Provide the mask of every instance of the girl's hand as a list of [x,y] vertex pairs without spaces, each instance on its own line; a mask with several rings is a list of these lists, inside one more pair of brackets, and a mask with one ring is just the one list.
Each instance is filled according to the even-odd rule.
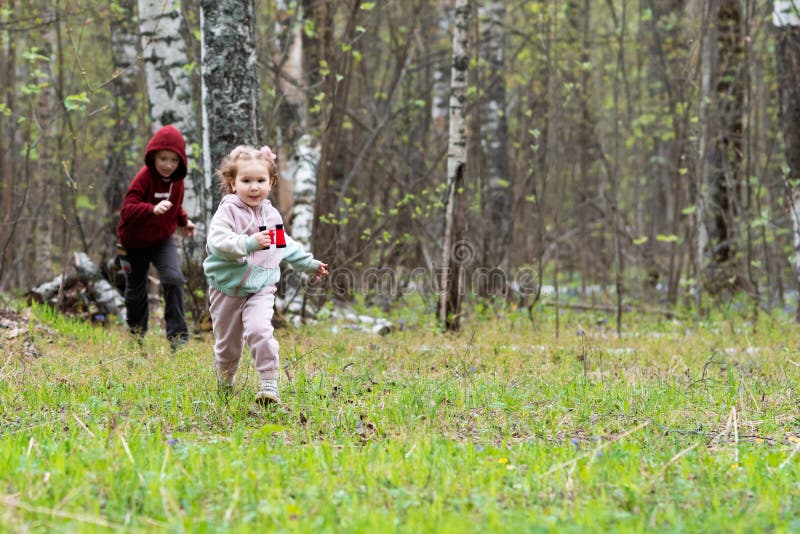
[[188,220],[187,219],[187,224],[183,229],[183,233],[185,237],[190,238],[194,236],[196,226],[192,221]]
[[329,264],[321,263],[314,275],[312,276],[311,281],[313,283],[319,280],[328,276],[329,272],[327,268]]
[[272,241],[268,230],[264,230],[254,234],[260,249],[264,249],[269,248],[272,243]]
[[172,207],[172,203],[168,200],[163,200],[154,206],[153,213],[158,216],[165,213]]

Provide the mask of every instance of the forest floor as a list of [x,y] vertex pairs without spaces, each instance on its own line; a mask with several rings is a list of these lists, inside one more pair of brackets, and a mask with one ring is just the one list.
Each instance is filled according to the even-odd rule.
[[0,531],[230,531],[371,532],[800,531],[800,330],[790,317],[761,316],[757,324],[739,318],[684,322],[631,315],[622,337],[589,312],[562,312],[558,337],[552,308],[537,310],[534,323],[521,311],[472,313],[459,334],[438,333],[429,311],[409,308],[395,312],[404,327],[381,337],[340,327],[330,321],[276,331],[282,354],[281,406],[262,408],[253,402],[257,376],[246,354],[232,396],[217,394],[210,334],[196,338],[174,355],[156,328],[138,346],[119,325],[104,327],[70,319],[37,307],[0,313]]

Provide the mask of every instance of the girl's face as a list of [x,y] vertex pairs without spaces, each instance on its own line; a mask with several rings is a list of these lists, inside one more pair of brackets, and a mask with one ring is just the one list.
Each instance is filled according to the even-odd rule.
[[158,173],[164,178],[169,178],[178,167],[180,163],[180,157],[176,153],[169,150],[158,150],[154,156],[154,166]]
[[238,167],[235,180],[233,184],[233,191],[245,204],[252,207],[256,207],[268,197],[271,189],[270,182],[269,169],[266,163],[258,160],[243,161]]

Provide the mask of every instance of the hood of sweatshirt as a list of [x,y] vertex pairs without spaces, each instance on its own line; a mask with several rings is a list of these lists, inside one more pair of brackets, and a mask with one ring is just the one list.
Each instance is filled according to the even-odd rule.
[[174,126],[169,125],[158,129],[146,145],[145,154],[145,164],[154,176],[159,176],[154,165],[154,157],[156,152],[162,150],[170,150],[179,156],[180,161],[178,166],[169,178],[172,181],[183,180],[188,172],[188,168],[186,154],[186,143],[184,138],[180,131]]
[[282,224],[282,219],[279,213],[272,205],[270,200],[266,199],[257,206],[253,207],[248,205],[235,193],[231,193],[224,196],[221,200],[218,209],[228,213],[234,224],[234,228],[240,228],[244,234],[249,235],[258,231],[260,226],[269,228],[273,228],[278,224]]

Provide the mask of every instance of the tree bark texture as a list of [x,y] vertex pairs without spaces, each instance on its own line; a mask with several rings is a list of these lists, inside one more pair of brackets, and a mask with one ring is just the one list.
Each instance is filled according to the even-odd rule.
[[736,238],[734,220],[739,210],[738,201],[741,188],[743,156],[742,143],[744,103],[744,65],[742,21],[739,0],[714,0],[709,2],[709,20],[712,31],[707,34],[704,49],[704,79],[706,92],[702,93],[709,103],[705,136],[704,175],[707,197],[705,226],[708,230],[708,250],[703,250],[708,260],[705,276],[709,292],[718,293],[723,283],[729,278],[730,262],[734,257],[735,251],[734,242]]
[[[191,73],[186,67],[190,62],[184,37],[180,0],[138,0],[142,55],[147,83],[152,133],[164,125],[173,125],[181,131],[187,143],[186,155],[190,160],[193,155],[193,144],[199,143],[199,138],[193,103]],[[202,182],[190,171],[184,180],[185,190],[183,205],[190,217],[201,218],[208,213],[207,190]]]
[[142,159],[142,150],[137,135],[141,130],[139,115],[128,111],[138,108],[139,83],[142,72],[139,61],[139,32],[136,23],[136,11],[133,2],[112,2],[110,27],[111,59],[114,77],[110,85],[114,134],[110,140],[105,170],[108,179],[104,189],[104,198],[107,212],[106,223],[109,247],[113,247],[115,241],[120,208],[129,184],[141,165]]
[[[786,160],[789,171],[788,182],[790,215],[792,223],[794,251],[792,263],[798,289],[800,289],[800,19],[797,15],[800,11],[800,0],[775,2],[773,20],[775,31],[780,114]],[[800,323],[800,301],[796,310],[796,321]]]
[[153,131],[165,125],[174,125],[182,132],[189,142],[196,142],[196,128],[192,104],[190,74],[185,68],[189,62],[181,30],[182,18],[180,10],[180,3],[176,0],[139,0],[139,14],[142,51],[147,81]]
[[292,236],[307,250],[311,250],[311,242],[317,181],[316,172],[319,161],[319,148],[308,129],[308,99],[306,94],[308,83],[305,68],[302,28],[305,14],[299,6],[291,14],[284,0],[278,2],[276,26],[276,42],[278,53],[275,63],[276,85],[282,97],[276,114],[278,137],[281,144],[277,147],[281,179],[278,194],[281,211],[285,214]]
[[445,215],[444,232],[442,250],[442,265],[439,309],[439,319],[446,330],[456,331],[460,326],[463,261],[459,253],[463,231],[463,209],[465,197],[464,178],[464,170],[467,160],[466,146],[467,142],[465,115],[467,76],[469,65],[469,22],[471,10],[470,0],[457,0],[455,7],[455,26],[453,34],[449,120]]
[[[0,291],[5,287],[8,274],[6,267],[11,261],[11,257],[14,220],[14,197],[15,185],[17,178],[15,170],[13,154],[19,152],[19,147],[16,142],[17,134],[17,121],[5,114],[0,114],[0,171],[0,208],[3,212],[0,216]],[[0,97],[5,107],[12,113],[16,113],[16,47],[17,39],[12,38],[8,26],[3,27],[0,55],[0,71],[3,81]],[[15,13],[16,0],[9,0],[8,7],[11,13]]]
[[[506,113],[505,62],[505,1],[491,1],[479,9],[480,31],[480,56],[486,72],[486,94],[481,106],[481,141],[486,163],[486,172],[482,182],[483,233],[484,237],[482,265],[486,270],[497,269],[507,271],[509,246],[512,234],[511,196],[513,184],[509,170],[508,147],[508,131]],[[505,292],[504,288],[485,288],[492,292],[499,290]]]
[[[258,82],[256,74],[255,36],[254,25],[254,8],[252,0],[201,0],[201,38],[203,134],[204,167],[206,176],[211,178],[223,158],[237,145],[260,146],[258,136]],[[222,196],[215,182],[211,188],[214,207]]]
[[301,5],[291,10],[285,0],[278,0],[277,5],[275,27],[275,41],[277,53],[274,59],[275,86],[279,91],[280,97],[277,115],[281,151],[286,150],[289,158],[293,155],[292,149],[302,136],[308,133],[308,114],[307,79],[305,71],[303,39],[302,31],[305,18]]

